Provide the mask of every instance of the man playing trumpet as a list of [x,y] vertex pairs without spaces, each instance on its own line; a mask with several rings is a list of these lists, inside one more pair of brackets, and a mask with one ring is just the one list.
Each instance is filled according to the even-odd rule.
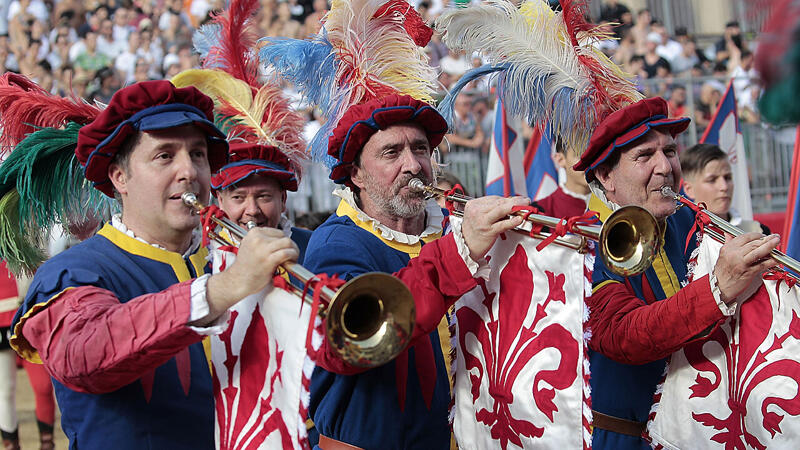
[[593,447],[599,449],[637,449],[651,447],[641,438],[656,386],[663,375],[667,357],[688,343],[703,338],[735,311],[738,301],[745,299],[762,274],[775,264],[768,256],[780,241],[777,235],[764,236],[759,233],[747,233],[728,240],[723,246],[712,274],[695,280],[685,286],[689,257],[696,244],[692,229],[695,214],[686,207],[677,212],[675,199],[662,195],[663,186],[677,191],[682,175],[674,137],[688,127],[689,118],[667,118],[667,103],[659,97],[640,101],[613,112],[600,123],[575,169],[584,170],[593,193],[588,206],[604,220],[619,206],[636,205],[647,208],[660,224],[661,236],[653,265],[642,275],[622,277],[613,274],[597,258],[593,278],[593,294],[587,301],[590,311],[589,325],[590,331],[592,401],[594,424]]
[[193,87],[178,89],[168,81],[151,81],[132,85],[117,92],[106,109],[79,130],[75,152],[87,179],[106,195],[118,199],[123,209],[94,236],[51,259],[38,269],[24,304],[15,318],[11,343],[26,359],[41,360],[53,377],[64,429],[73,446],[90,449],[108,448],[109,443],[120,449],[163,448],[214,449],[212,381],[202,341],[206,335],[222,332],[227,318],[226,311],[241,299],[268,286],[278,265],[298,258],[297,246],[278,229],[256,228],[242,240],[236,261],[225,272],[205,276],[207,250],[200,246],[199,217],[181,201],[182,193],[191,192],[204,201],[209,198],[211,173],[226,163],[228,146],[224,134],[213,125],[213,101]]

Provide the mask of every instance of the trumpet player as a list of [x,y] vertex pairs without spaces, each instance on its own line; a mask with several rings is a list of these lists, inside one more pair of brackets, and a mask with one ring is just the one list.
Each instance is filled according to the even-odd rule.
[[[214,449],[214,408],[209,365],[201,342],[206,335],[222,332],[227,319],[226,310],[241,299],[264,288],[279,264],[297,258],[298,247],[278,229],[255,229],[242,240],[237,259],[226,271],[213,275],[205,274],[207,251],[200,245],[199,218],[180,199],[187,190],[207,202],[211,173],[226,164],[228,147],[224,134],[213,125],[213,101],[193,87],[179,89],[166,80],[136,83],[115,93],[107,108],[80,129],[74,151],[88,181],[104,194],[118,199],[123,209],[94,236],[47,261],[37,271],[22,308],[14,318],[12,344],[23,357],[42,362],[53,377],[64,430],[73,448],[102,449],[112,446],[121,449],[163,448]],[[67,147],[59,140],[57,152]]]
[[231,220],[246,229],[252,226],[277,228],[294,241],[299,251],[298,263],[302,263],[305,249],[311,234],[309,231],[294,227],[284,214],[286,207],[287,191],[297,191],[298,181],[294,163],[277,146],[255,143],[230,143],[229,163],[211,178],[211,186],[221,208]]
[[667,186],[677,192],[681,169],[674,137],[686,129],[689,118],[668,118],[667,104],[661,97],[641,100],[612,113],[599,124],[575,169],[584,171],[592,191],[588,210],[596,211],[602,221],[619,206],[637,205],[648,209],[658,221],[661,232],[657,255],[652,266],[642,275],[623,277],[612,274],[597,257],[593,278],[593,294],[587,301],[589,308],[591,379],[594,428],[592,445],[598,449],[641,449],[650,447],[641,437],[650,409],[655,389],[664,372],[666,357],[688,343],[706,336],[736,309],[738,299],[747,297],[747,290],[773,263],[768,257],[779,241],[778,236],[764,236],[760,233],[747,233],[728,240],[723,246],[712,274],[686,284],[688,259],[696,244],[692,229],[695,214],[687,208],[676,211],[675,200],[661,195],[661,188]]
[[[347,279],[372,271],[394,273],[410,287],[415,299],[417,315],[412,344],[392,362],[367,371],[348,366],[335,357],[320,359],[312,378],[310,412],[320,434],[319,449],[344,448],[439,449],[449,447],[448,405],[450,401],[448,375],[436,327],[457,298],[477,285],[476,279],[487,266],[483,257],[492,245],[497,235],[520,224],[521,218],[507,218],[512,206],[529,202],[522,198],[481,198],[466,204],[464,222],[454,225],[452,234],[442,237],[442,211],[435,201],[409,189],[407,184],[413,177],[432,184],[431,151],[441,141],[447,126],[440,114],[428,105],[409,96],[391,95],[355,106],[339,121],[328,143],[331,155],[340,155],[331,177],[346,186],[334,193],[341,198],[337,211],[313,233],[304,262],[312,272],[335,274]],[[352,130],[378,110],[393,112],[393,118],[367,133],[356,134]]]

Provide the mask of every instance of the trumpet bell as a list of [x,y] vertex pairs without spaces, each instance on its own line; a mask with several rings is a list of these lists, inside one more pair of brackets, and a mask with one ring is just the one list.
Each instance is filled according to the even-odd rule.
[[327,327],[327,336],[329,343],[348,363],[360,367],[376,367],[392,360],[408,345],[415,322],[415,309],[413,297],[404,283],[390,274],[373,272],[362,275],[351,280],[340,288],[330,302],[326,311]]
[[646,209],[636,206],[625,206],[612,213],[603,225],[599,240],[601,248],[599,253],[606,267],[612,272],[621,276],[631,276],[642,272],[650,266],[657,252],[658,240],[658,228],[657,221]]

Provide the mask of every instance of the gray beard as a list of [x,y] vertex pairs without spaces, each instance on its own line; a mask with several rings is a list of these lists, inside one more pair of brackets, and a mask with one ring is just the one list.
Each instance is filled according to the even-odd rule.
[[426,204],[425,193],[408,193],[405,197],[399,194],[400,190],[407,185],[412,178],[418,178],[426,184],[430,184],[430,180],[422,173],[412,176],[405,176],[397,180],[388,191],[379,187],[371,174],[367,173],[364,180],[366,185],[362,192],[366,191],[366,193],[372,202],[381,210],[394,217],[409,219],[419,216],[424,211]]

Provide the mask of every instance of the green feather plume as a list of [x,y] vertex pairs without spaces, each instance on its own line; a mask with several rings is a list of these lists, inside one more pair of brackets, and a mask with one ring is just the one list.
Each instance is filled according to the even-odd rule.
[[45,242],[30,242],[24,228],[20,225],[19,208],[20,196],[16,190],[12,189],[0,198],[0,255],[6,260],[9,270],[16,274],[32,274],[36,269],[46,258],[46,253],[43,249]]
[[[92,217],[103,219],[109,216],[113,208],[113,201],[92,187],[91,183],[84,178],[81,167],[74,154],[80,124],[70,122],[64,129],[43,128],[31,134],[19,143],[0,168],[0,194],[4,199],[14,191],[17,199],[14,213],[8,209],[1,210],[3,225],[11,224],[14,217],[17,230],[1,233],[0,238],[0,256],[9,262],[9,267],[21,267],[25,271],[33,271],[38,264],[30,250],[21,250],[28,244],[42,250],[51,229],[57,223],[63,224],[65,229],[72,223],[82,223]],[[13,198],[9,198],[6,208],[10,208]]]

